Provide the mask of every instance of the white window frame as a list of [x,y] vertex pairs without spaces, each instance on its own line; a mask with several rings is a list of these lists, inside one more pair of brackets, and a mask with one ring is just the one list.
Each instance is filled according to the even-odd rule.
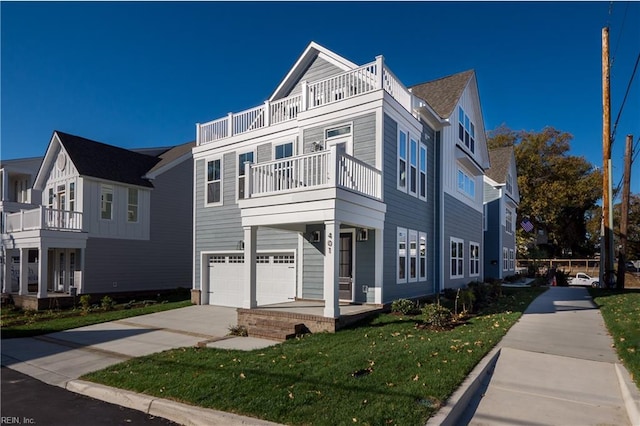
[[408,194],[417,197],[419,189],[419,176],[418,172],[419,168],[419,162],[418,158],[419,152],[419,143],[415,138],[410,135],[408,144],[409,150],[408,177],[409,177],[407,186]]
[[[450,261],[449,273],[451,278],[464,278],[464,240],[454,237],[450,237],[450,247],[449,251]],[[454,250],[454,243],[455,245],[455,253]]]
[[507,247],[503,247],[503,271],[508,271],[508,266],[509,259],[508,261],[509,251]]
[[[408,167],[409,138],[408,133],[402,129],[398,129],[397,140],[397,172],[396,176],[397,182],[397,189],[407,194],[408,188],[408,181],[407,177]],[[404,164],[404,175],[400,172],[402,171],[401,164]],[[404,157],[402,154],[402,147],[404,144]],[[403,141],[401,136],[404,136],[404,141]]]
[[[406,283],[408,276],[408,268],[407,270],[408,262],[407,250],[408,246],[408,234],[406,228],[397,227],[397,246],[396,264],[397,270],[396,277],[397,283]],[[403,270],[404,274],[400,275]]]
[[427,256],[426,258],[427,250],[427,234],[424,232],[419,232],[418,248],[419,250],[419,263],[418,261],[419,276],[420,280],[426,280],[427,272]]
[[513,212],[507,207],[505,207],[505,227],[506,233],[511,234],[509,235],[513,234]]
[[428,158],[426,145],[420,142],[419,147],[419,155],[418,160],[419,164],[418,177],[418,196],[420,200],[426,201],[427,197],[427,162]]
[[458,106],[458,139],[471,153],[475,153],[475,126],[474,124],[461,106]]
[[[113,220],[114,202],[114,185],[108,185],[102,184],[100,187],[100,220]],[[105,217],[104,212],[105,214],[105,206],[109,204],[109,213],[110,217]],[[112,198],[109,200],[105,200],[106,196],[110,194]]]
[[[223,185],[224,168],[223,167],[223,157],[213,157],[205,159],[204,174],[204,179],[205,183],[204,188],[204,202],[205,206],[216,206],[223,205],[224,198]],[[219,182],[219,186],[220,200],[218,201],[209,202],[209,185],[217,182]],[[219,171],[219,179],[215,179],[209,180],[209,163],[214,162],[218,160],[220,164]]]
[[479,273],[480,259],[480,244],[476,242],[469,242],[469,276],[479,276],[480,272]]
[[419,266],[418,259],[419,261],[418,250],[418,232],[414,230],[408,230],[408,247],[409,251],[408,262],[408,282],[417,282],[419,274]]
[[69,205],[69,210],[73,212],[75,210],[76,192],[76,188],[75,181],[71,182],[69,182],[69,197],[68,201]]
[[[139,223],[139,190],[136,188],[127,188],[127,217],[126,219],[127,223]],[[132,203],[132,199],[130,195],[135,194],[135,203]],[[132,212],[135,212],[135,216],[132,220],[131,215]],[[134,208],[132,211],[132,206]]]
[[[275,160],[281,159],[288,158],[295,156],[295,145],[294,141],[286,141],[288,142],[276,143],[278,144],[273,144],[273,157],[271,157]],[[277,157],[277,149],[280,147],[286,146],[287,145],[291,145],[291,153],[292,154],[281,157]]]
[[[458,166],[456,178],[457,191],[469,198],[475,200],[476,196],[475,187],[475,178],[464,170]],[[462,177],[462,183],[461,180],[461,175]]]
[[506,183],[506,191],[511,194],[513,193],[513,178],[510,172],[507,174]]
[[515,253],[514,249],[509,249],[509,269],[510,271],[514,271],[515,269]]
[[246,198],[246,193],[244,198],[240,198],[240,193],[241,183],[242,181],[243,192],[246,185],[245,186],[244,166],[244,162],[242,165],[240,162],[240,156],[248,154],[251,154],[252,158],[251,163],[255,163],[256,155],[255,148],[250,150],[242,151],[236,151],[236,163],[237,167],[236,180],[236,202]]
[[[353,155],[353,122],[347,122],[349,123],[344,123],[325,128],[324,133],[324,150],[330,149],[331,146],[336,145],[341,146],[339,145],[344,145],[344,152],[349,155]],[[350,131],[339,134],[333,136],[329,136],[329,132],[338,131],[347,127]]]

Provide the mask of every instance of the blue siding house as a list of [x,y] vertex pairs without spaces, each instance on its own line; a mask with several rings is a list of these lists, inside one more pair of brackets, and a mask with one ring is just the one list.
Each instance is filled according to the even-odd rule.
[[321,301],[324,318],[339,318],[344,304],[384,305],[398,298],[419,298],[484,277],[482,177],[489,164],[475,73],[470,71],[408,88],[396,77],[381,55],[365,65],[357,65],[312,41],[264,104],[202,124],[196,124],[196,146],[193,150],[194,168],[193,301],[249,309],[297,300]]

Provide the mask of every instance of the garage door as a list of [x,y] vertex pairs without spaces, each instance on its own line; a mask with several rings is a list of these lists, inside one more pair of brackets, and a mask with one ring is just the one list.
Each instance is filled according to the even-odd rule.
[[[294,252],[272,253],[258,252],[256,270],[257,301],[258,305],[265,305],[290,301],[295,297],[296,283],[296,269]],[[224,306],[241,307],[243,300],[244,270],[244,256],[240,254],[216,254],[209,257],[209,298],[210,304]]]

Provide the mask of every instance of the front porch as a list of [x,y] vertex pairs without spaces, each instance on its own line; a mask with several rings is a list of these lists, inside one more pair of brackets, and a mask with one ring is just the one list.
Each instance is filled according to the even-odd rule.
[[251,309],[238,308],[238,325],[246,328],[249,336],[281,341],[306,333],[334,332],[347,326],[384,310],[384,305],[368,304],[353,304],[344,302],[340,302],[340,318],[329,318],[324,315],[325,305],[324,301],[297,300],[292,302],[261,306]]

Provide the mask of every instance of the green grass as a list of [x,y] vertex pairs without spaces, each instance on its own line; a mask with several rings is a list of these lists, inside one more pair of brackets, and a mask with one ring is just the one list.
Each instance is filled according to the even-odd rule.
[[640,290],[628,290],[614,291],[602,289],[589,289],[594,301],[599,307],[607,327],[613,338],[616,350],[636,384],[640,389]]
[[160,303],[150,304],[146,306],[135,307],[125,310],[123,305],[116,305],[114,310],[106,311],[96,307],[86,314],[79,308],[65,310],[33,311],[23,310],[12,307],[3,307],[0,316],[1,324],[0,335],[2,339],[26,337],[31,337],[65,330],[110,321],[179,308],[192,305],[190,300],[184,300],[190,296],[178,295],[168,296]]
[[202,348],[182,348],[131,360],[85,376],[83,379],[196,405],[260,418],[287,424],[337,425],[342,424],[395,425],[422,425],[456,389],[473,368],[517,320],[532,300],[544,290],[538,289],[505,289],[503,297],[489,309],[450,331],[437,332],[416,328],[418,317],[381,314],[333,334],[313,334],[265,349],[248,352]]

